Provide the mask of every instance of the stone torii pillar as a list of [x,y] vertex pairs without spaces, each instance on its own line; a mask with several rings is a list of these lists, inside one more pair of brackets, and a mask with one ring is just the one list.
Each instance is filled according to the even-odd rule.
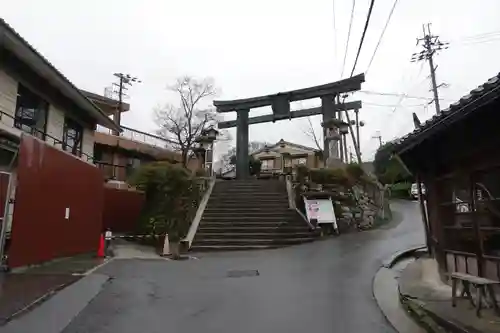
[[245,110],[237,110],[237,120],[236,143],[236,179],[245,179],[249,177],[249,148],[248,150],[249,142],[249,109]]

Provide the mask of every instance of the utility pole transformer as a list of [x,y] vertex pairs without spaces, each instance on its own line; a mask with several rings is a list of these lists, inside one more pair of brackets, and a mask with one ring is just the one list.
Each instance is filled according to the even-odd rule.
[[[137,77],[132,77],[130,74],[116,73],[113,75],[119,79],[119,83],[114,83],[112,84],[118,88],[118,107],[113,116],[113,119],[120,127],[121,123],[121,114],[123,111],[123,99],[125,95],[126,90],[128,90],[127,86],[131,86],[134,83],[142,83]],[[113,135],[118,135],[120,134],[114,130]]]
[[439,36],[435,36],[431,34],[430,27],[430,22],[427,26],[427,32],[424,24],[423,27],[423,38],[417,38],[417,45],[422,43],[423,49],[420,53],[414,53],[412,56],[412,62],[422,61],[427,60],[429,64],[433,95],[435,104],[436,114],[440,114],[440,108],[438,92],[438,86],[436,80],[434,61],[433,56],[440,50],[448,48],[449,43],[444,43],[439,40]]

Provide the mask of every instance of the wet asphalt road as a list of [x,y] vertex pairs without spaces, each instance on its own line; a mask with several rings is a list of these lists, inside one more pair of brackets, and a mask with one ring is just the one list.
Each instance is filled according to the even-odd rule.
[[[372,279],[384,260],[395,252],[424,243],[423,229],[417,202],[402,202],[394,202],[392,208],[403,216],[400,224],[394,222],[378,230],[349,234],[333,239],[281,249],[251,252],[202,254],[199,259],[179,262],[152,260],[115,260],[97,272],[113,277],[101,292],[65,329],[63,333],[79,333],[83,332],[102,333],[109,332],[130,333],[201,332],[212,333],[238,332],[242,333],[345,332],[395,332],[378,308],[372,292]],[[228,277],[228,272],[233,270],[258,270],[260,276]]]

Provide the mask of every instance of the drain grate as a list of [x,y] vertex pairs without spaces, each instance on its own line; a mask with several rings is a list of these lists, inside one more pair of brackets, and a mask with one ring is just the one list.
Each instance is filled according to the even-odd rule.
[[258,276],[260,275],[258,270],[231,270],[227,272],[227,277],[235,278],[242,277]]

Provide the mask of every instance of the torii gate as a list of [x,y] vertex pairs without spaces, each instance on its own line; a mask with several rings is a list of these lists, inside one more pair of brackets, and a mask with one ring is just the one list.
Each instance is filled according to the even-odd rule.
[[[217,109],[217,112],[224,113],[233,111],[237,112],[237,120],[221,122],[217,125],[221,129],[235,127],[237,128],[236,153],[236,179],[246,179],[249,175],[248,165],[249,159],[248,145],[249,141],[248,134],[248,128],[249,124],[272,122],[279,120],[298,118],[322,114],[324,123],[335,117],[335,113],[345,110],[359,110],[362,106],[361,101],[356,101],[338,104],[335,103],[335,97],[341,94],[361,90],[361,85],[365,80],[364,73],[353,77],[323,85],[274,94],[244,99],[224,101],[214,101],[214,105]],[[308,100],[306,99],[321,98],[321,107],[290,111],[290,102],[295,101]],[[250,109],[272,105],[273,114],[249,118]],[[324,141],[324,159],[326,160],[331,156],[338,158],[338,148],[330,146],[329,142],[325,134]]]

